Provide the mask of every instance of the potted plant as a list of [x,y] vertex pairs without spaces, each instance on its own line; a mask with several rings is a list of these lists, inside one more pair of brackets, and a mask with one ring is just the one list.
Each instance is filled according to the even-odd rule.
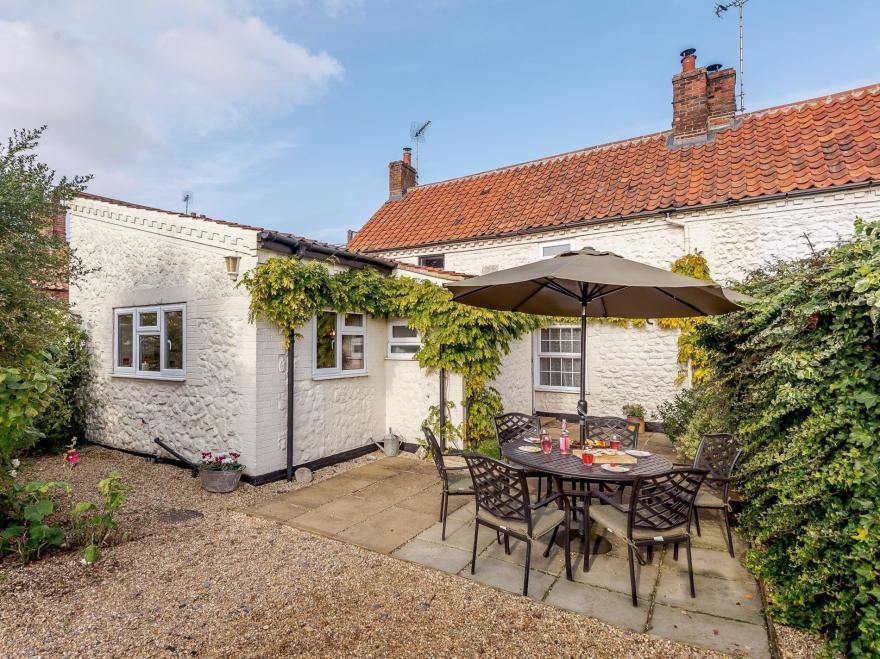
[[622,407],[623,413],[629,423],[638,425],[640,434],[645,432],[645,409],[643,405],[639,404],[627,404]]
[[241,453],[234,451],[215,453],[208,451],[202,451],[199,472],[203,488],[207,491],[217,493],[226,493],[234,491],[238,485],[245,466],[237,461]]

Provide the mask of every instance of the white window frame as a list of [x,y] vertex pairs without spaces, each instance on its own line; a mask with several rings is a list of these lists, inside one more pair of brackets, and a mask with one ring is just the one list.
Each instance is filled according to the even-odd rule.
[[[421,267],[430,267],[440,269],[445,269],[445,253],[431,253],[429,254],[422,254],[417,257],[417,265]],[[437,258],[442,259],[443,264],[440,266],[433,266],[421,263],[424,259],[435,259]]]
[[566,251],[575,251],[574,243],[570,240],[562,240],[560,241],[547,242],[538,244],[537,255],[539,259],[544,260],[542,259],[554,258],[555,255],[544,256],[544,248],[561,247],[567,247]]
[[[364,376],[368,374],[368,367],[367,327],[369,319],[366,313],[357,311],[339,312],[327,308],[325,312],[336,314],[336,323],[335,366],[331,368],[317,368],[317,316],[312,317],[311,339],[313,380]],[[364,366],[360,369],[342,370],[342,337],[346,335],[361,336],[363,340],[363,358]],[[363,323],[361,327],[345,325],[345,314],[357,314],[363,317]]]
[[[547,385],[541,384],[541,373],[540,362],[541,358],[583,358],[579,351],[570,353],[554,352],[545,352],[541,350],[541,332],[543,329],[566,328],[580,329],[579,325],[567,324],[551,324],[537,330],[533,333],[534,358],[533,362],[535,389],[543,391],[570,393],[579,393],[579,386],[570,387]],[[585,392],[589,393],[589,387],[588,368],[584,368],[584,374]],[[585,367],[589,365],[584,362]]]
[[403,338],[393,336],[393,328],[402,326],[405,327],[410,327],[407,319],[392,319],[388,321],[388,337],[386,353],[386,358],[393,360],[413,360],[416,354],[398,353],[392,353],[391,348],[396,345],[400,346],[404,345],[409,346],[415,345],[420,349],[422,346],[422,339],[420,331],[416,330],[416,336]]
[[[117,377],[127,377],[143,379],[182,381],[186,379],[187,341],[186,303],[114,308],[113,323],[113,363],[112,374]],[[179,369],[164,368],[167,346],[165,315],[169,311],[182,311],[182,334],[181,339],[183,368]],[[144,371],[140,369],[139,336],[151,336],[160,336],[160,371]],[[132,315],[132,366],[127,367],[119,366],[119,316]],[[157,316],[157,326],[140,326],[140,314],[155,312]]]

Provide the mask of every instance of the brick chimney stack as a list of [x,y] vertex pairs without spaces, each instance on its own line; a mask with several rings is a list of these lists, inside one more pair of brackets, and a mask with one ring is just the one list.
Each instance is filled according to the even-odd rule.
[[705,142],[712,132],[733,126],[736,108],[735,91],[735,70],[731,68],[723,69],[717,64],[706,67],[696,67],[696,49],[687,49],[681,53],[682,70],[672,78],[673,90],[672,146]]
[[392,161],[389,165],[389,199],[399,199],[403,197],[409,188],[417,186],[417,173],[411,162],[411,148],[403,148],[403,153],[402,160]]

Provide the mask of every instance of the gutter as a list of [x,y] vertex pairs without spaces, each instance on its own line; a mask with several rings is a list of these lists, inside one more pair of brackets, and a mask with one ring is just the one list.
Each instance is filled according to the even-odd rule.
[[527,236],[566,229],[622,222],[638,219],[652,218],[664,214],[668,220],[672,213],[687,212],[725,208],[777,200],[785,200],[807,196],[875,187],[879,181],[873,179],[867,181],[843,184],[824,188],[815,188],[763,195],[740,200],[729,199],[725,201],[685,206],[675,206],[628,214],[595,219],[582,219],[559,225],[540,227],[533,227],[512,231],[476,236],[443,240],[375,249],[365,249],[364,253],[377,254],[429,247],[493,240],[503,238]]
[[334,257],[339,264],[351,267],[362,268],[370,265],[388,274],[394,270],[394,264],[388,260],[309,241],[292,236],[269,231],[261,231],[258,235],[261,247],[284,254],[296,254],[300,257],[309,258],[317,260],[327,260]]

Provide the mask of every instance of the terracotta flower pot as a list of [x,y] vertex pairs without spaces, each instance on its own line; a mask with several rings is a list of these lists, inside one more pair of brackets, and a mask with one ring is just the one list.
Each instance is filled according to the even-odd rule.
[[639,427],[639,432],[644,434],[645,430],[645,423],[643,418],[639,417],[631,416],[627,416],[627,422],[631,424],[635,425]]
[[200,469],[199,471],[202,485],[205,490],[214,493],[226,493],[234,491],[237,487],[240,481],[243,469],[233,470],[216,470]]

